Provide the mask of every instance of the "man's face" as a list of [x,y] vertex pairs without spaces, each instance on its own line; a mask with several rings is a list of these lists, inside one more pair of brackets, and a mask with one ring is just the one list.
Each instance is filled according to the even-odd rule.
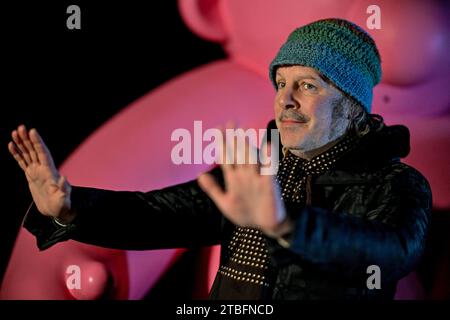
[[325,81],[314,68],[296,65],[292,66],[279,67],[276,72],[277,91],[274,108],[277,126],[279,130],[283,146],[291,150],[297,150],[301,152],[305,152],[319,148],[336,139],[344,134],[348,125],[348,106],[342,93],[333,86]]

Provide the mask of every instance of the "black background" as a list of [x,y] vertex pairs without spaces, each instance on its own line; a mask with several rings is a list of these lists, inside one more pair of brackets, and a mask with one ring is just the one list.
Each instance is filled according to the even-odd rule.
[[[38,129],[49,147],[58,166],[84,139],[110,117],[153,88],[179,74],[210,61],[225,57],[221,46],[201,39],[192,33],[182,22],[175,0],[158,1],[31,1],[2,4],[0,9],[2,66],[0,133],[1,196],[0,251],[0,280],[3,275],[22,219],[31,200],[24,175],[8,152],[7,147],[11,131],[21,123]],[[77,4],[81,10],[81,30],[68,30],[66,26],[67,6]]]

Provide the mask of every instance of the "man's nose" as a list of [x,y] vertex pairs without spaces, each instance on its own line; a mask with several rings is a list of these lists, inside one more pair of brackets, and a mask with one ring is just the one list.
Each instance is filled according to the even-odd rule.
[[299,106],[298,102],[294,99],[293,94],[293,88],[287,88],[280,94],[279,99],[279,101],[278,102],[280,107],[284,109],[298,108]]

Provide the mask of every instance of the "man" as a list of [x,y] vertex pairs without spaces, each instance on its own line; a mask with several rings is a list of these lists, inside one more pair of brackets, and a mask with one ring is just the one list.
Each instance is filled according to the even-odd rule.
[[[222,247],[220,266],[209,298],[217,299],[393,299],[397,281],[413,270],[422,253],[430,215],[431,193],[428,183],[420,173],[398,160],[409,153],[409,133],[405,126],[385,126],[381,117],[370,114],[373,88],[381,79],[380,57],[374,41],[361,28],[345,20],[326,19],[295,29],[270,65],[270,77],[277,91],[274,104],[276,125],[280,132],[283,154],[276,177],[259,175],[258,165],[225,164],[194,181],[150,192],[120,192],[72,186],[56,170],[49,152],[35,129],[27,131],[23,125],[13,132],[9,150],[25,172],[34,201],[23,225],[37,237],[39,249],[43,250],[60,241],[72,239],[100,246],[127,249],[149,249],[202,246],[221,243]],[[377,268],[380,283],[373,288],[367,284],[368,270]]]

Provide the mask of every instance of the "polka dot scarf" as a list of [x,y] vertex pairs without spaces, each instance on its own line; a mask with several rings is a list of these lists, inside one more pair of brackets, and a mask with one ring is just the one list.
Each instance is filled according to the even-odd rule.
[[[218,276],[215,283],[217,287],[216,298],[221,299],[270,299],[273,281],[276,275],[275,270],[271,267],[264,237],[261,231],[252,228],[236,227],[232,235],[228,246],[225,250],[226,263],[220,266]],[[306,195],[307,181],[307,176],[322,174],[331,169],[335,162],[355,145],[355,139],[351,137],[346,137],[330,149],[309,161],[298,157],[288,151],[280,163],[276,179],[280,186],[282,199],[303,204],[307,203]]]

